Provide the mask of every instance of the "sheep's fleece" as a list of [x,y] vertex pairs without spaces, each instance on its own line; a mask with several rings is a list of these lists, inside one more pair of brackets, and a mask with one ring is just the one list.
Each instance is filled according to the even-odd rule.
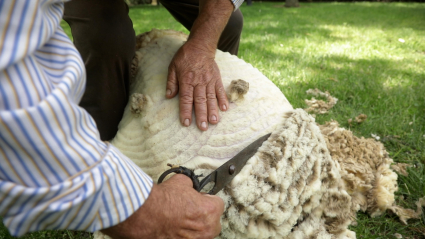
[[[156,181],[161,173],[168,169],[167,163],[186,166],[206,175],[235,155],[246,146],[261,136],[271,132],[271,136],[227,187],[217,194],[225,201],[225,211],[221,219],[222,231],[218,238],[356,238],[355,233],[347,229],[348,225],[355,221],[355,213],[361,209],[370,209],[375,215],[393,204],[396,185],[396,174],[389,169],[390,160],[382,147],[378,153],[380,162],[368,161],[367,179],[361,181],[356,177],[362,177],[362,162],[354,162],[355,157],[349,157],[357,173],[353,173],[344,158],[356,145],[337,141],[342,129],[335,127],[326,127],[322,129],[326,134],[322,133],[314,118],[301,109],[294,109],[279,89],[255,68],[235,56],[217,50],[215,58],[221,73],[223,83],[230,98],[232,81],[241,79],[249,84],[249,90],[245,95],[231,96],[233,101],[226,112],[220,112],[220,124],[210,125],[208,131],[202,133],[193,122],[190,127],[183,127],[179,121],[178,98],[166,99],[165,95],[168,66],[174,54],[187,38],[185,34],[169,30],[153,30],[138,37],[135,66],[136,74],[130,90],[130,99],[119,127],[118,135],[112,140],[112,144],[130,158]],[[383,196],[368,192],[378,187],[387,194]],[[95,238],[107,237],[96,231]],[[372,166],[376,164],[381,166],[379,173]],[[386,181],[381,185],[375,178]],[[333,161],[331,154],[337,156]],[[350,139],[342,137],[346,141]]]

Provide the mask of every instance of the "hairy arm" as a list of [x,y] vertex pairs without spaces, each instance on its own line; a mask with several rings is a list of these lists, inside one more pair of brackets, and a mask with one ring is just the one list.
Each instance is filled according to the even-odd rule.
[[235,7],[230,0],[200,0],[200,13],[193,25],[187,42],[178,50],[169,66],[167,89],[167,98],[172,98],[179,93],[180,105],[180,120],[183,125],[188,126],[192,123],[192,111],[194,106],[196,120],[196,124],[200,130],[204,131],[208,129],[208,123],[217,124],[219,120],[218,108],[224,111],[228,109],[228,102],[218,67],[214,60],[216,50],[219,38],[229,19]]
[[198,43],[211,53],[214,54],[221,34],[227,23],[234,9],[234,5],[228,0],[200,0],[200,13],[193,26],[191,30],[188,42],[192,41]]

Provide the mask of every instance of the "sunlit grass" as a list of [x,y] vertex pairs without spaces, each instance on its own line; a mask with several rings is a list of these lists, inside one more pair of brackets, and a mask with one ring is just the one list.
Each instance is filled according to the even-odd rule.
[[[239,57],[256,67],[277,85],[295,108],[306,108],[304,100],[310,97],[304,92],[311,88],[326,90],[339,99],[337,104],[327,115],[319,115],[315,118],[320,124],[333,119],[338,121],[342,127],[349,128],[358,136],[370,137],[372,133],[380,136],[390,155],[397,162],[407,162],[417,166],[411,170],[409,177],[399,177],[400,190],[397,194],[397,200],[402,206],[415,208],[414,202],[419,198],[425,196],[425,171],[423,166],[425,157],[425,4],[413,3],[302,3],[300,8],[283,8],[283,3],[255,3],[250,7],[243,5],[242,10],[245,19],[243,34],[240,46]],[[401,224],[396,216],[386,214],[376,218],[360,213],[358,217],[358,225],[350,228],[357,232],[357,238],[395,238],[394,233],[400,233],[405,238],[425,238],[425,216],[418,220],[410,220],[408,225]],[[130,8],[130,14],[137,34],[156,28],[162,29],[166,28],[187,32],[163,7],[145,6]],[[366,114],[369,118],[361,125],[355,124],[350,127],[347,120],[360,114]],[[42,238],[42,234],[30,234],[24,238]],[[65,31],[70,34],[69,26],[63,24]],[[8,238],[5,233],[0,231],[0,238]]]
[[[370,117],[368,121],[354,130],[358,135],[370,136],[371,132],[380,134],[381,136],[407,134],[411,136],[408,141],[417,145],[423,133],[425,107],[424,103],[425,77],[424,69],[425,63],[425,27],[423,15],[425,9],[423,4],[412,4],[407,7],[403,4],[361,3],[346,4],[348,3],[301,4],[301,8],[295,9],[282,8],[273,3],[256,3],[253,8],[244,7],[245,25],[241,46],[240,57],[254,65],[279,86],[295,107],[304,107],[305,90],[312,88],[327,90],[340,99],[340,103],[327,115],[318,117],[319,122],[334,119],[338,120],[343,126],[348,127],[347,120],[363,112]],[[408,124],[415,118],[417,130],[410,132],[413,126]]]
[[[320,124],[332,119],[337,120],[343,127],[351,129],[357,136],[371,137],[372,133],[380,136],[390,155],[397,162],[408,162],[422,167],[425,162],[425,20],[425,4],[381,3],[302,3],[300,8],[293,9],[281,8],[281,4],[271,3],[255,3],[252,8],[244,7],[245,25],[241,44],[240,57],[257,67],[277,85],[295,107],[306,108],[304,100],[310,97],[304,92],[311,88],[328,91],[340,101],[327,115],[318,115],[316,119]],[[397,217],[386,214],[377,218],[371,218],[365,214],[359,214],[358,225],[350,227],[357,233],[358,238],[395,238],[394,233],[399,233],[406,238],[424,238],[424,216],[419,220],[410,220],[408,225],[401,224]],[[404,206],[415,209],[414,202],[419,198],[425,196],[425,189],[418,190],[414,183],[425,179],[425,172],[418,167],[411,170],[418,173],[405,177],[400,177],[399,184],[404,188],[397,193],[399,203]],[[360,114],[367,114],[368,120],[360,125],[354,124],[350,127],[347,120]]]

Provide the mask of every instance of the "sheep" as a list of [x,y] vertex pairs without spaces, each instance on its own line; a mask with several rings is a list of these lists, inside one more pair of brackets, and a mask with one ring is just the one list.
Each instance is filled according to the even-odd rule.
[[[187,38],[185,34],[170,30],[153,30],[137,37],[137,48],[133,74],[135,76],[130,88],[130,99],[120,124],[118,133],[111,143],[132,160],[155,180],[168,168],[167,164],[179,165],[194,169],[196,174],[206,175],[228,160],[257,138],[268,133],[272,134],[229,185],[217,194],[225,201],[225,211],[221,218],[222,230],[218,238],[356,238],[356,234],[348,229],[348,225],[355,223],[355,215],[358,210],[367,210],[375,216],[393,205],[396,186],[396,175],[389,167],[392,161],[381,145],[373,146],[373,142],[362,142],[334,122],[323,126],[316,124],[314,118],[302,109],[294,109],[279,89],[257,69],[235,56],[217,50],[215,58],[231,103],[228,110],[220,113],[221,123],[210,126],[208,131],[202,132],[193,124],[186,128],[179,123],[178,98],[167,100],[165,94],[168,66],[174,54]],[[108,238],[99,232],[95,232],[95,239]],[[368,161],[361,161],[363,155],[368,155]],[[350,162],[357,171],[353,173]],[[369,165],[368,169],[361,169],[365,165]],[[360,151],[354,147],[363,147]]]
[[[216,60],[221,72],[223,83],[229,96],[234,102],[230,103],[227,112],[220,112],[221,123],[214,125],[210,125],[208,131],[204,132],[197,130],[194,124],[187,128],[182,127],[178,119],[178,97],[170,100],[165,98],[165,86],[167,78],[168,66],[174,54],[186,39],[187,35],[174,31],[162,31],[154,30],[137,37],[137,45],[142,48],[136,51],[136,59],[139,69],[135,77],[135,81],[131,83],[129,104],[126,109],[119,127],[118,133],[111,143],[140,166],[147,173],[156,180],[161,173],[168,169],[167,163],[178,165],[183,165],[189,168],[198,168],[199,164],[212,169],[221,165],[225,160],[229,159],[255,139],[273,131],[284,113],[293,110],[290,103],[276,86],[256,69],[234,56],[221,52],[217,52]],[[233,69],[245,69],[237,72]]]

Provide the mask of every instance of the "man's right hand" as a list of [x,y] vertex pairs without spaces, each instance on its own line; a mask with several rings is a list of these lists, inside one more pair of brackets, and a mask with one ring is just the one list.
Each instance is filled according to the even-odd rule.
[[161,184],[154,186],[146,202],[133,214],[128,219],[121,223],[112,227],[103,230],[101,231],[115,239],[126,238],[159,238],[214,238],[221,232],[220,218],[224,208],[224,203],[222,199],[218,197],[200,193],[193,189],[192,181],[186,175],[177,174]]

